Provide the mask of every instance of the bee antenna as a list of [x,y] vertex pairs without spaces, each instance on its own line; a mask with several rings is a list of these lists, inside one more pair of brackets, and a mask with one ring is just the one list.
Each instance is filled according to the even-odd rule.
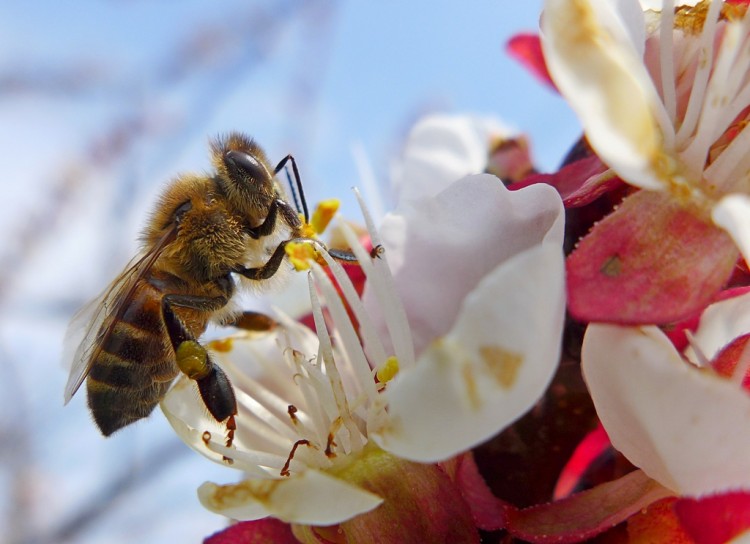
[[306,223],[309,221],[309,213],[299,172],[296,162],[293,156],[289,154],[277,165],[274,171],[274,175],[277,175],[286,165],[290,161],[292,165],[295,182],[293,183],[287,168],[286,173],[289,188],[292,194],[295,206],[298,212],[303,214]]

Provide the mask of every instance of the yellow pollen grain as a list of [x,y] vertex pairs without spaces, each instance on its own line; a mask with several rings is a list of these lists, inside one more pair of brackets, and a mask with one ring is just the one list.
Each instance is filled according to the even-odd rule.
[[299,216],[302,223],[302,226],[300,230],[300,236],[304,238],[315,238],[317,234],[313,227],[310,223],[305,222],[304,217],[300,214]]
[[397,357],[393,356],[389,356],[386,360],[380,367],[376,372],[376,377],[380,383],[386,383],[395,377],[399,370],[399,363]]
[[213,350],[219,352],[225,353],[230,352],[233,348],[233,340],[230,338],[223,339],[214,340],[208,343],[208,347]]
[[315,233],[319,234],[323,233],[338,210],[340,206],[340,201],[334,198],[322,201],[318,204],[311,219],[310,223]]
[[482,359],[499,385],[505,389],[512,388],[517,379],[519,370],[522,364],[524,359],[521,354],[510,351],[498,346],[483,346],[478,350]]
[[[675,9],[674,27],[682,31],[686,34],[696,35],[700,33],[703,29],[710,6],[710,0],[703,0],[694,6],[681,6]],[[742,20],[746,14],[748,5],[739,3],[735,4],[724,2],[721,8],[720,15],[720,19],[732,22]]]
[[725,2],[724,3],[721,10],[721,17],[726,20],[731,22],[734,21],[741,21],[744,17],[748,9],[748,5],[740,3],[736,4],[732,4]]
[[306,270],[310,268],[309,260],[315,259],[316,255],[315,250],[311,244],[294,242],[290,242],[285,247],[285,251],[295,269],[298,271]]
[[709,0],[704,0],[693,6],[681,6],[675,10],[674,27],[680,30],[687,34],[698,34],[702,31],[706,18],[710,4]]

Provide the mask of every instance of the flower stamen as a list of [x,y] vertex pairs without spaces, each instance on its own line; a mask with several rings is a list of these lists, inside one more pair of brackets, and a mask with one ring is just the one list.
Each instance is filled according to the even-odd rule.
[[[338,417],[341,417],[344,427],[348,430],[349,444],[344,444],[344,448],[350,452],[355,451],[360,451],[364,446],[361,434],[351,418],[351,413],[341,377],[337,368],[333,354],[333,350],[326,323],[323,317],[321,305],[313,283],[312,276],[308,276],[309,293],[311,298],[314,321],[320,344],[320,356],[325,366],[326,375],[334,398]],[[336,297],[330,302],[335,302]]]
[[381,384],[385,384],[395,377],[399,370],[399,363],[397,357],[393,356],[389,356],[384,362],[376,371],[376,377]]
[[293,424],[297,425],[299,421],[296,415],[296,414],[298,410],[294,405],[289,405],[287,411]]
[[310,442],[306,439],[302,439],[296,441],[292,447],[288,457],[280,472],[280,476],[287,477],[291,475],[289,468],[293,458],[299,446],[303,445],[310,446]]

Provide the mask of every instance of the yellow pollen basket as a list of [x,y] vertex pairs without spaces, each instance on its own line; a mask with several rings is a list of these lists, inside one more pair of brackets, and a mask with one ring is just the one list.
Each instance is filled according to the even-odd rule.
[[381,383],[386,383],[394,378],[399,371],[399,363],[397,357],[393,356],[389,356],[386,360],[381,367],[377,369],[376,374],[377,379]]
[[209,373],[210,369],[206,350],[197,342],[189,340],[181,343],[176,350],[176,362],[180,370],[191,379],[196,380],[206,377]]

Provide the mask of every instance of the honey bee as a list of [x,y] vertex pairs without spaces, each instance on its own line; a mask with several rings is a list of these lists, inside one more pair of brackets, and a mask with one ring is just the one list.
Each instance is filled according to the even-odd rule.
[[292,239],[301,238],[303,224],[297,212],[285,199],[275,176],[291,161],[305,218],[307,214],[296,165],[290,154],[272,170],[264,152],[253,140],[236,132],[210,142],[214,175],[183,175],[172,181],[160,198],[142,235],[142,250],[98,298],[82,309],[71,322],[66,339],[66,356],[72,364],[64,395],[66,405],[85,380],[89,407],[96,424],[105,436],[149,415],[166,393],[180,371],[195,381],[208,412],[219,422],[227,422],[227,446],[231,445],[237,411],[235,396],[227,376],[197,341],[209,322],[222,319],[235,292],[237,279],[263,287],[280,269],[285,257],[285,245]]

